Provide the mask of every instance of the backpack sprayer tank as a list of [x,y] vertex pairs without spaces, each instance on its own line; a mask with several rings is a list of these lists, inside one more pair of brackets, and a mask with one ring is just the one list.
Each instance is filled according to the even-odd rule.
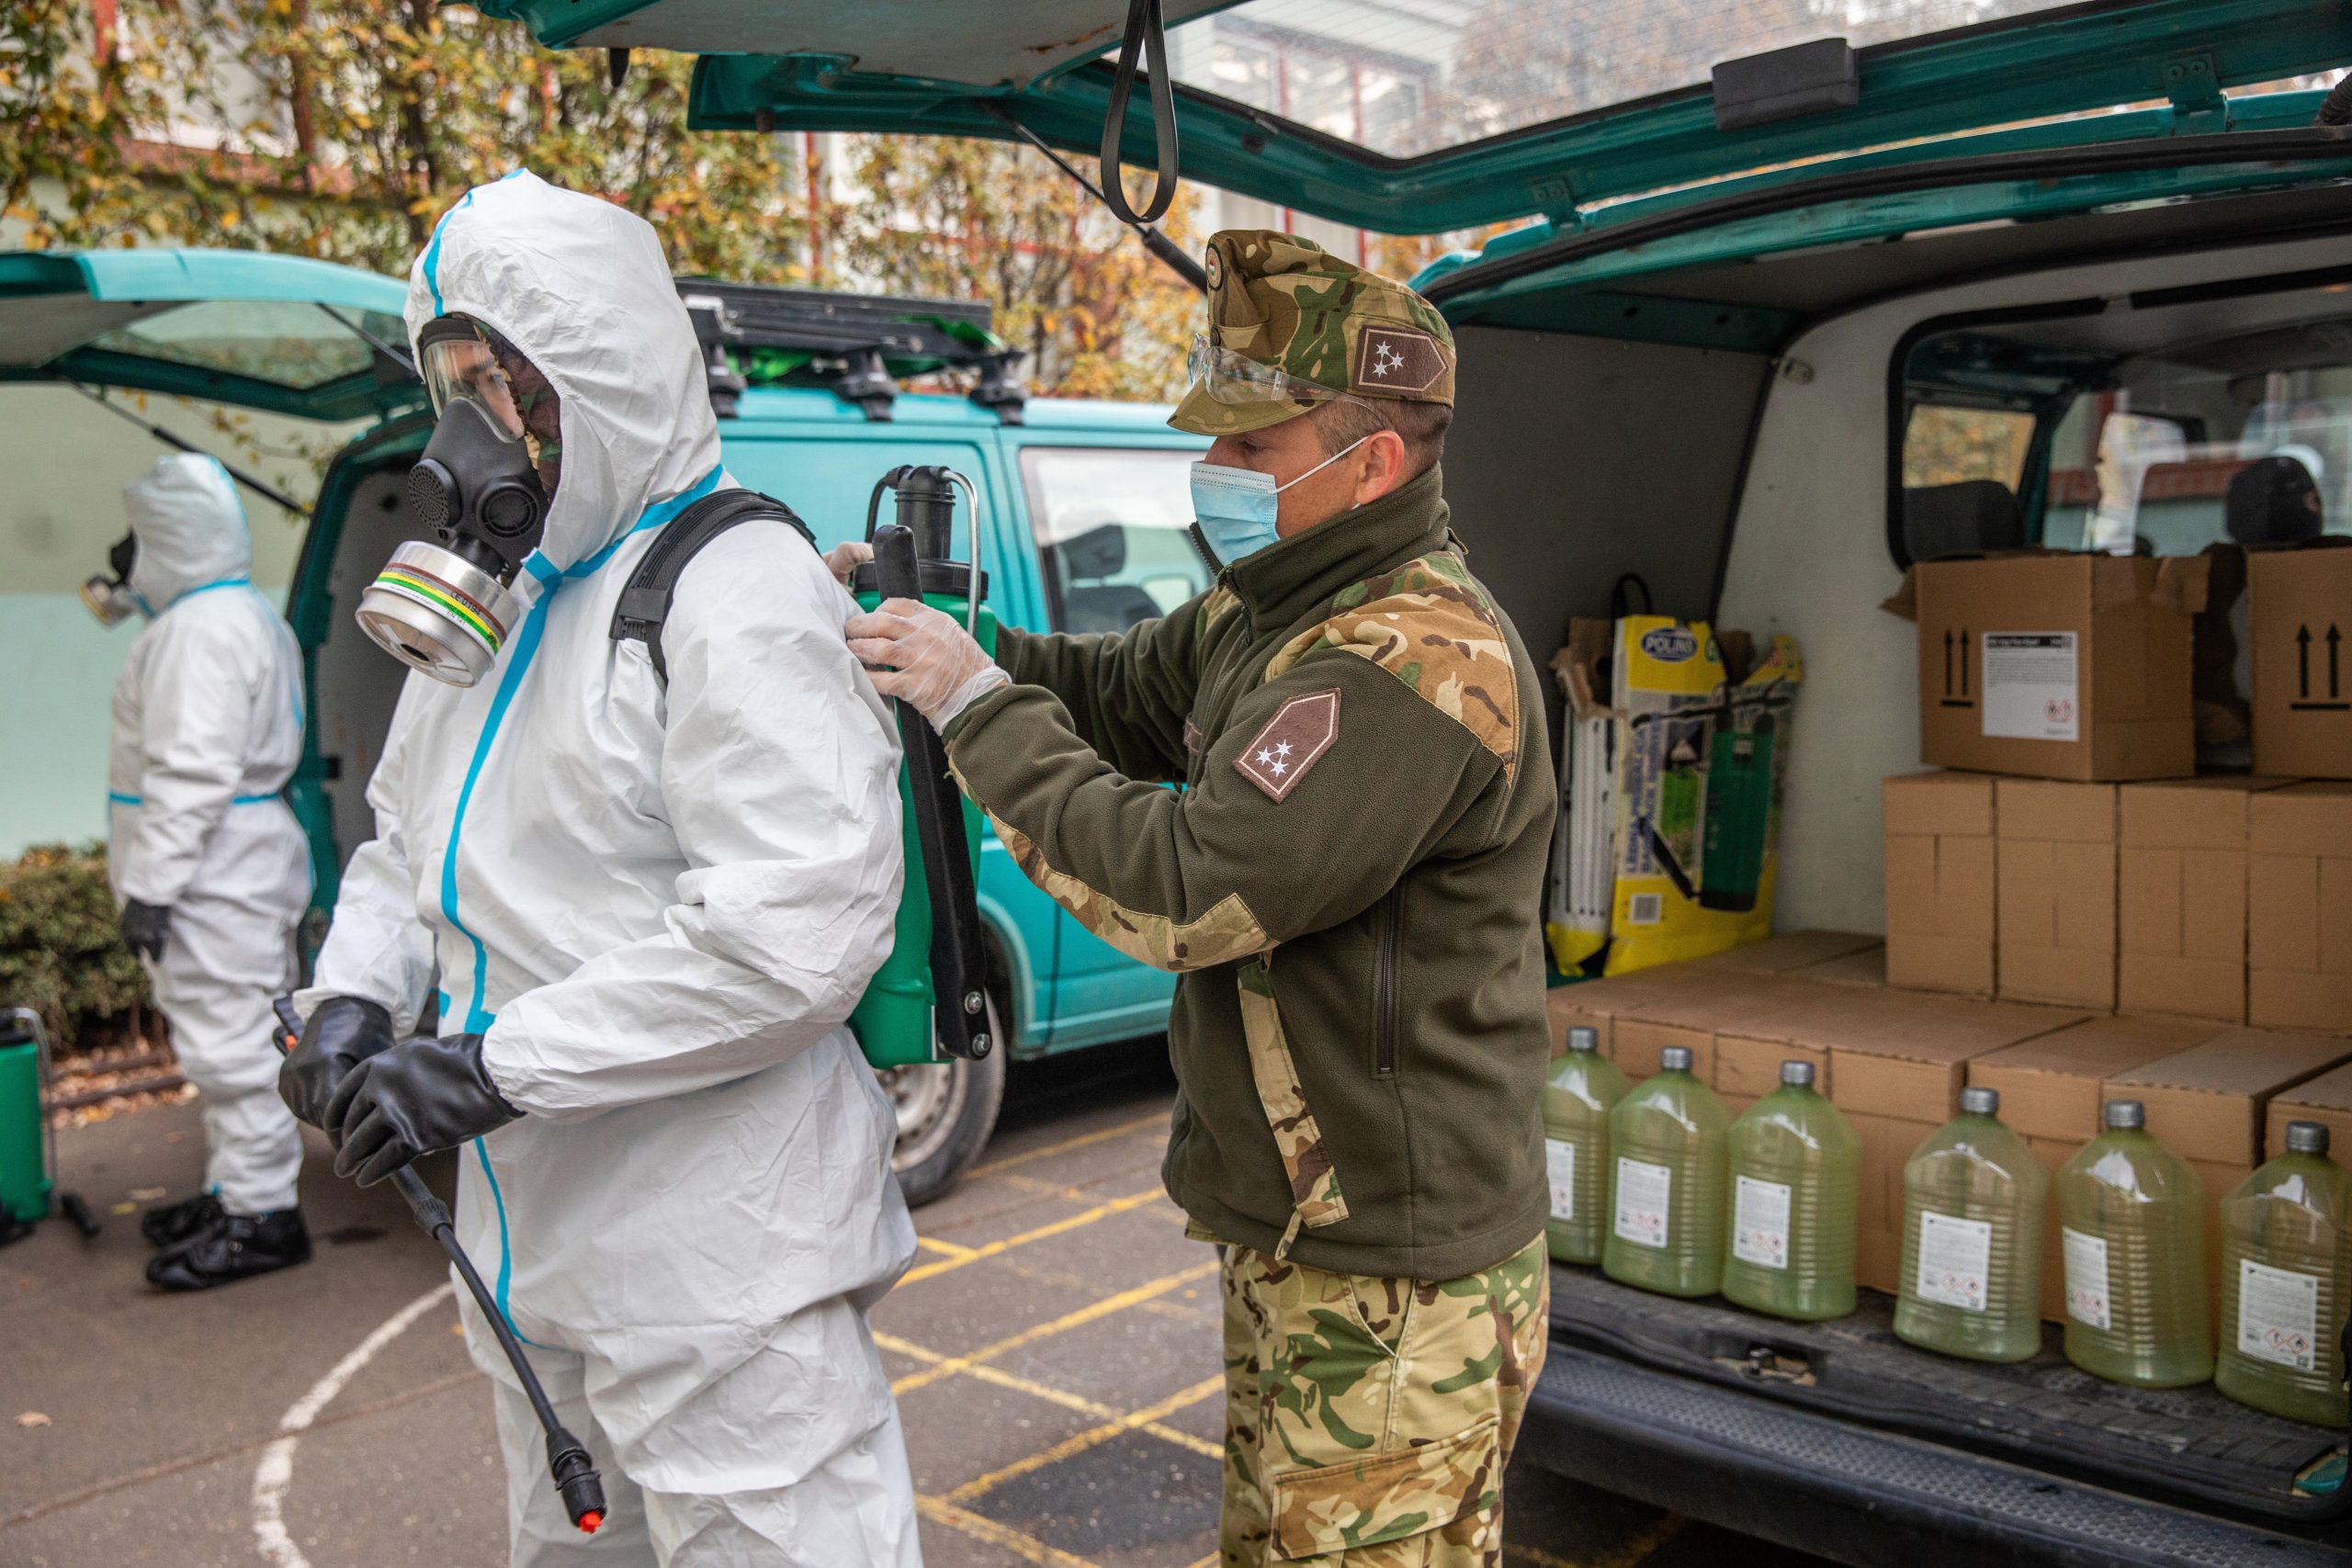
[[[942,1054],[970,1059],[985,1057],[996,1043],[986,1004],[986,958],[977,906],[976,877],[981,819],[948,774],[944,741],[913,708],[895,703],[905,758],[899,775],[909,865],[891,951],[850,1020],[867,1060],[877,1068],[936,1062]],[[866,532],[876,558],[857,570],[851,586],[861,607],[873,611],[885,598],[915,598],[962,621],[985,650],[994,655],[998,622],[983,603],[988,586],[979,560],[982,527],[977,493],[965,477],[944,467],[901,467],[882,477],[870,496]],[[956,487],[973,499],[972,559],[967,565],[948,558]],[[884,491],[896,492],[896,522],[875,526]]]

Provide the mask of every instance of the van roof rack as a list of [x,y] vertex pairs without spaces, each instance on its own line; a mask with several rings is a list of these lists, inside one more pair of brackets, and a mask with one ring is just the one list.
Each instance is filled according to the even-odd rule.
[[890,420],[899,378],[946,369],[977,369],[979,378],[967,398],[1008,424],[1023,423],[1026,392],[1016,372],[1025,354],[1002,343],[991,331],[992,311],[986,303],[872,296],[680,277],[675,284],[702,345],[712,407],[720,417],[735,417],[741,394],[750,384],[824,387],[860,409],[870,422]]

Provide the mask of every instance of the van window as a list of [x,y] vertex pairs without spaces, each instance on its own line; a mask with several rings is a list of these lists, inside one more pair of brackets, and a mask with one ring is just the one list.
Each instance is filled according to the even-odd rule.
[[1189,481],[1194,454],[1189,451],[1030,446],[1021,452],[1021,465],[1046,582],[1058,629],[1074,633],[1121,632],[1141,621],[1168,614],[1205,589],[1212,575],[1189,535],[1193,517]]
[[1919,338],[1904,368],[1899,535],[1909,558],[2035,545],[2058,550],[2193,556],[2217,544],[2275,545],[2352,531],[2352,317],[2333,288],[2281,281],[2233,296],[2138,297],[2074,312],[1969,325]]

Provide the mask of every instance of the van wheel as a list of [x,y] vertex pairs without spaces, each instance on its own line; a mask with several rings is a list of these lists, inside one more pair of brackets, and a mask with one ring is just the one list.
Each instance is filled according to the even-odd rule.
[[948,1192],[986,1145],[998,1118],[1004,1089],[1009,1043],[1001,1031],[1000,1009],[991,996],[989,1009],[991,1035],[997,1045],[978,1062],[956,1059],[942,1064],[902,1066],[876,1071],[878,1080],[892,1102],[899,1122],[892,1163],[908,1205],[918,1208]]

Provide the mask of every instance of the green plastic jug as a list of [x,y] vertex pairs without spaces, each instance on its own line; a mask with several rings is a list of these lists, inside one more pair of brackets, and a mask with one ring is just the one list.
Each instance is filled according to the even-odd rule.
[[1894,1328],[1908,1343],[1958,1357],[1991,1361],[2019,1361],[2032,1357],[2041,1344],[2038,1303],[2041,1244],[2048,1177],[2027,1144],[1997,1119],[1998,1094],[1988,1088],[1968,1088],[1962,1092],[1962,1112],[1925,1141],[1905,1165],[1904,1241]]
[[1569,1029],[1566,1052],[1553,1065],[1542,1100],[1551,1202],[1545,1233],[1549,1256],[1565,1263],[1595,1264],[1601,1260],[1608,1182],[1609,1117],[1632,1087],[1622,1072],[1599,1053],[1597,1031],[1587,1025]]
[[2066,1301],[2065,1352],[2076,1367],[2109,1381],[2147,1388],[2177,1387],[2204,1382],[2213,1375],[2201,1185],[2191,1168],[2145,1131],[2142,1103],[2119,1100],[2105,1107],[2105,1132],[2084,1146],[2058,1173],[2056,1190]]
[[1782,1065],[1780,1089],[1760,1100],[1733,1124],[1727,1135],[1729,1218],[1721,1286],[1725,1298],[1755,1310],[1795,1319],[1816,1320],[1845,1316],[1856,1306],[1855,1260],[1860,1146],[1859,1137],[1840,1111],[1815,1090],[1814,1064],[1792,1060]]
[[1610,1277],[1645,1289],[1684,1297],[1710,1295],[1719,1289],[1723,1255],[1726,1113],[1717,1096],[1690,1073],[1691,1052],[1672,1045],[1660,1052],[1661,1071],[1628,1093],[1610,1113],[1611,1227],[1603,1246],[1603,1269]]
[[2222,1202],[2222,1266],[2219,1345],[2214,1377],[2218,1390],[2234,1400],[2275,1415],[2339,1429],[2348,1421],[2339,1337],[2352,1293],[2352,1253],[2346,1249],[2348,1187],[2344,1170],[2328,1157],[2329,1129],[2317,1122],[2293,1122],[2286,1128],[2286,1153],[2264,1165]]
[[15,1017],[0,1017],[0,1230],[6,1230],[10,1221],[29,1224],[47,1217],[51,1208],[51,1186],[43,1157],[45,1132],[42,1118],[42,1079],[40,1044]]

